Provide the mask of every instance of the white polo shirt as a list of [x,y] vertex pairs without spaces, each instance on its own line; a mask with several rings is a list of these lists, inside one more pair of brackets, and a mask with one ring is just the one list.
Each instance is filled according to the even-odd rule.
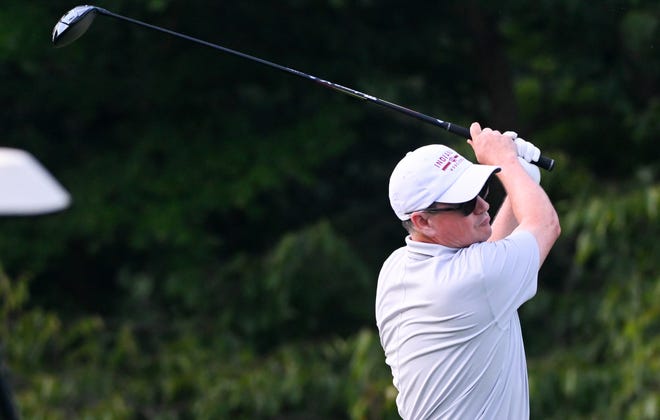
[[394,386],[398,389],[397,403],[399,414],[405,419],[499,419],[516,420],[529,418],[529,397],[526,362],[517,308],[536,294],[539,253],[537,242],[530,232],[519,231],[500,241],[478,243],[466,248],[458,249],[406,239],[407,246],[394,251],[384,264],[379,275],[376,300],[376,320],[387,363],[391,368]]

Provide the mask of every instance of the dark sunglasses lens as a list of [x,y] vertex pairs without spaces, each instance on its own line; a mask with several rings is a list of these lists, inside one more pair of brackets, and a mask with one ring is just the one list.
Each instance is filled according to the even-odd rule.
[[[466,216],[470,215],[474,210],[476,206],[477,200],[477,196],[471,200],[467,202],[461,204],[459,208],[463,213]],[[485,200],[488,195],[489,191],[489,185],[490,184],[486,183],[478,194],[478,196]]]
[[487,182],[483,187],[481,191],[479,192],[478,196],[484,199],[488,196],[489,190],[489,183]]
[[463,213],[466,216],[470,215],[474,210],[476,206],[477,199],[475,196],[475,198],[467,202],[461,204],[459,208]]

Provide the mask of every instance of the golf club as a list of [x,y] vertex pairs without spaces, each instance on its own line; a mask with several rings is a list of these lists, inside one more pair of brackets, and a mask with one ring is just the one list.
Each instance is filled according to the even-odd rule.
[[[96,6],[82,5],[76,7],[65,13],[53,29],[52,40],[55,47],[62,47],[71,43],[84,34],[88,29],[96,15],[103,15],[165,33],[253,61],[257,62],[320,84],[325,87],[399,112],[409,116],[445,129],[450,132],[466,139],[472,138],[467,128],[444,121],[358,91],[281,65],[183,34],[117,14]],[[531,162],[542,168],[551,171],[554,166],[554,160],[544,156],[540,156],[537,162]]]

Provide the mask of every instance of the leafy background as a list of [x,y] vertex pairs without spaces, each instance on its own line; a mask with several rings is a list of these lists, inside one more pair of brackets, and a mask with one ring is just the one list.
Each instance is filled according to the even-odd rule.
[[[424,144],[445,143],[472,157],[463,141],[439,129],[250,62],[100,16],[85,36],[64,49],[53,49],[49,34],[59,16],[76,5],[57,0],[46,2],[5,0],[0,10],[0,135],[3,147],[18,147],[33,153],[73,193],[73,206],[64,212],[35,218],[0,219],[0,337],[5,378],[11,383],[18,412],[25,418],[180,419],[194,418],[397,419],[391,376],[380,347],[372,311],[377,274],[384,257],[403,243],[404,234],[387,202],[387,182],[391,169],[404,153]],[[648,0],[605,0],[595,3],[570,0],[402,2],[362,0],[299,0],[235,2],[157,0],[101,1],[98,6],[307,72],[466,127],[474,120],[501,130],[513,129],[558,161],[556,171],[543,173],[543,184],[560,213],[564,233],[541,270],[538,296],[520,309],[529,364],[532,418],[549,419],[652,419],[660,417],[660,319],[658,139],[660,124],[660,3]]]

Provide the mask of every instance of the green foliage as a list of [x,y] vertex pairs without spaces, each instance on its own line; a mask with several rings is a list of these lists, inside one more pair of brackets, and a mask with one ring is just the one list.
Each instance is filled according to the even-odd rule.
[[[657,269],[657,257],[660,251],[656,238],[660,235],[658,212],[660,205],[660,185],[638,182],[634,185],[603,192],[602,196],[573,204],[564,217],[564,241],[574,241],[575,251],[572,267],[562,282],[566,290],[551,295],[552,302],[545,303],[542,314],[537,307],[534,315],[551,319],[556,336],[552,344],[530,362],[532,397],[536,412],[544,414],[543,418],[590,418],[653,419],[660,415],[660,395],[658,391],[660,372],[660,338],[657,333],[660,329],[660,274]],[[563,304],[566,292],[574,295],[572,302]]]
[[[373,302],[377,272],[385,256],[403,243],[403,233],[387,203],[387,178],[396,161],[407,151],[432,142],[447,143],[470,156],[469,146],[439,130],[264,67],[101,17],[79,41],[64,49],[52,49],[48,31],[71,3],[6,0],[0,13],[1,146],[24,148],[36,155],[73,194],[73,207],[57,215],[0,220],[0,260],[7,273],[0,274],[0,344],[23,418],[156,419],[201,418],[397,419],[394,390],[374,326]],[[656,418],[660,416],[659,377],[658,177],[657,138],[660,118],[658,38],[660,7],[652,0],[607,0],[595,4],[570,0],[519,1],[430,2],[410,8],[393,1],[343,1],[223,2],[156,0],[116,1],[100,6],[295,68],[465,126],[475,120],[501,130],[514,129],[557,159],[557,170],[543,174],[543,183],[558,208],[564,233],[543,267],[539,293],[521,312],[529,363],[533,418]]]
[[[331,413],[356,419],[387,418],[393,407],[393,392],[382,392],[391,388],[389,372],[385,370],[379,358],[380,348],[377,336],[372,330],[363,330],[348,338],[328,337],[322,341],[293,341],[273,349],[266,355],[259,355],[249,350],[249,344],[231,337],[231,333],[219,334],[207,342],[190,323],[177,322],[155,338],[152,331],[141,331],[129,321],[117,328],[108,327],[98,317],[86,317],[65,323],[55,314],[25,307],[26,279],[13,283],[3,274],[0,278],[3,303],[1,340],[7,343],[6,357],[14,378],[20,378],[16,397],[23,416],[27,418],[190,418],[268,418],[281,414],[301,418],[324,418]],[[145,334],[158,341],[158,352],[151,353]]]

